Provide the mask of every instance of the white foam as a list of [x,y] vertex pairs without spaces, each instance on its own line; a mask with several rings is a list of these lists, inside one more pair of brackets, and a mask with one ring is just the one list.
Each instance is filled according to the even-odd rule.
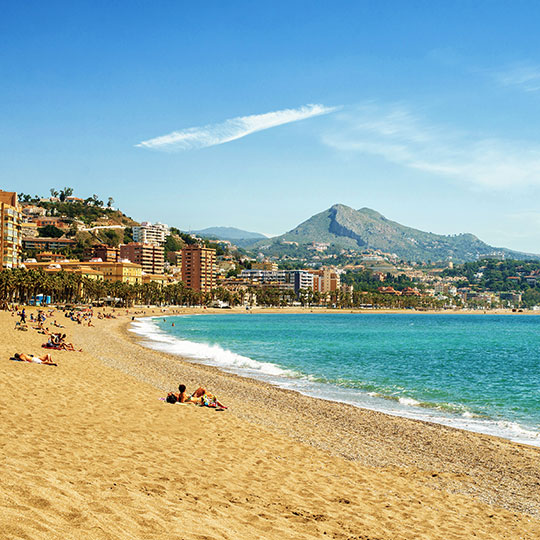
[[143,344],[153,349],[200,361],[236,373],[241,372],[252,375],[257,373],[261,375],[283,377],[295,377],[295,373],[289,370],[284,369],[270,362],[261,362],[225,349],[218,345],[192,342],[172,336],[159,329],[151,319],[137,319],[131,327],[133,332],[146,338]]
[[399,403],[403,405],[412,406],[419,406],[421,403],[418,401],[412,398],[402,397],[401,396],[398,400]]

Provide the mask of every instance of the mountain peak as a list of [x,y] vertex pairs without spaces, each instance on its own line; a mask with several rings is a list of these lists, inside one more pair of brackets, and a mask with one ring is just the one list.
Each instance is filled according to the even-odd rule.
[[517,258],[525,258],[527,254],[490,246],[469,233],[447,236],[422,231],[393,222],[375,210],[366,207],[356,210],[343,204],[337,203],[326,210],[313,216],[285,234],[270,240],[276,243],[283,241],[293,241],[299,244],[326,243],[347,249],[360,250],[370,249],[395,254],[404,260],[425,261],[429,260],[436,261],[446,260],[461,261],[473,261],[481,257],[498,256],[505,256]]

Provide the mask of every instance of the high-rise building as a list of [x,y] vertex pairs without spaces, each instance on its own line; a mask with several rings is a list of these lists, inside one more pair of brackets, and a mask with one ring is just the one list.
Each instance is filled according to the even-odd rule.
[[334,268],[324,267],[322,269],[316,270],[309,270],[307,271],[313,275],[313,291],[318,291],[322,293],[326,293],[333,292],[339,289],[340,285],[340,276]]
[[149,222],[142,222],[140,226],[133,227],[133,238],[134,242],[162,246],[165,242],[166,238],[170,233],[170,229],[167,225],[160,223],[153,224]]
[[120,245],[120,258],[129,260],[133,263],[141,265],[143,271],[147,274],[163,274],[164,270],[164,251],[163,247],[154,245],[133,242],[128,244]]
[[22,220],[21,207],[18,202],[17,192],[8,192],[0,190],[0,249],[2,256],[2,268],[12,268],[17,267],[21,264],[22,244],[22,237],[21,228]]
[[186,286],[197,291],[208,292],[216,287],[216,250],[195,244],[193,245],[186,245],[182,250],[182,280]]

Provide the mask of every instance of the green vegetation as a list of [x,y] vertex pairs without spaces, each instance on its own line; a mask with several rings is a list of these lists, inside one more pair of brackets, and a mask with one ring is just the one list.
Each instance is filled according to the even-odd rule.
[[442,277],[453,277],[462,278],[455,284],[459,287],[469,287],[476,292],[488,291],[496,293],[507,292],[522,293],[522,307],[531,307],[540,304],[540,262],[532,260],[507,260],[503,261],[492,259],[485,259],[456,266],[452,269],[447,269],[442,273]]
[[376,292],[380,286],[393,287],[396,291],[401,291],[407,287],[416,288],[420,290],[424,289],[424,285],[417,280],[410,279],[404,273],[397,276],[387,273],[383,282],[370,270],[362,270],[360,271],[349,271],[342,275],[341,280],[344,284],[353,285],[354,291],[359,291]]
[[60,229],[52,225],[46,225],[48,226],[41,227],[37,229],[39,237],[54,238],[59,238],[63,236],[64,232]]

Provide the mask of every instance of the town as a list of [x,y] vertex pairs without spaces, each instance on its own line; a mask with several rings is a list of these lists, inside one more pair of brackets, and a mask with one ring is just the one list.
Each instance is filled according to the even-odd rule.
[[114,201],[110,196],[106,204],[96,195],[85,199],[75,196],[72,188],[52,189],[48,198],[0,190],[1,209],[3,270],[0,274],[0,287],[4,301],[76,302],[99,302],[117,305],[147,304],[170,305],[202,305],[225,308],[237,306],[294,306],[373,309],[382,308],[427,310],[438,309],[540,309],[540,262],[505,260],[503,256],[458,264],[451,262],[405,261],[392,254],[373,249],[338,249],[326,242],[312,242],[300,247],[297,242],[282,241],[280,253],[263,247],[242,248],[227,239],[209,238],[160,223],[136,222],[113,207]]

